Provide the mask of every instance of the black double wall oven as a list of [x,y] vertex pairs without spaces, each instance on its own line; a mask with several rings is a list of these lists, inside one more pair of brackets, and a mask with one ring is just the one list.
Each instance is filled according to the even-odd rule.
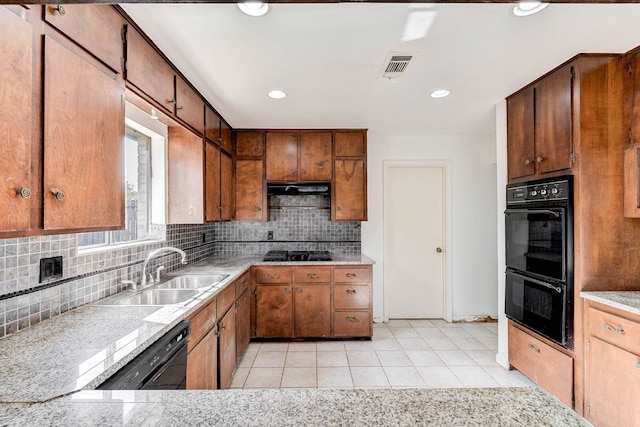
[[506,276],[505,313],[508,318],[566,348],[573,348],[573,176],[564,176],[555,178],[508,185],[506,191],[505,231],[506,245]]

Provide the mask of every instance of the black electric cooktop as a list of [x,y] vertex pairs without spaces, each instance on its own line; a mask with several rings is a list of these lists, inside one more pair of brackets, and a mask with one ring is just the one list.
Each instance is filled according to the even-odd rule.
[[266,253],[262,261],[282,262],[289,261],[332,261],[329,251],[285,251],[273,250]]

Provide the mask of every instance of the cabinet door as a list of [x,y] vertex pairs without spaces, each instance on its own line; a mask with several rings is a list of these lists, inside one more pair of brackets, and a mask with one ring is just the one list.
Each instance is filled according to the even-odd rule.
[[640,400],[640,356],[623,350],[592,337],[590,343],[586,396],[587,402],[585,417],[595,425],[603,427],[630,427],[640,425],[640,412],[637,407]]
[[556,71],[543,79],[536,85],[535,100],[535,115],[536,160],[538,173],[545,173],[571,168],[572,136],[572,78],[573,68],[570,64]]
[[534,128],[534,87],[529,87],[507,99],[507,149],[508,175],[510,179],[528,176],[535,174]]
[[44,230],[124,228],[124,175],[123,154],[124,124],[124,90],[120,83],[99,70],[95,66],[49,38],[45,36],[44,51],[44,171],[43,175],[44,211]]
[[173,126],[169,128],[168,137],[168,212],[169,224],[200,224],[204,222],[204,151],[202,139],[182,126]]
[[217,371],[218,339],[215,329],[212,329],[189,353],[187,357],[187,369],[186,386],[187,390],[211,390],[217,388]]
[[18,231],[30,229],[30,197],[32,192],[31,171],[31,150],[32,84],[32,26],[4,7],[0,7],[0,26],[3,30],[0,34],[0,105],[0,142],[3,154],[0,158],[0,168],[3,172],[2,187],[0,194],[0,231]]
[[266,211],[263,207],[263,164],[262,160],[237,160],[235,167],[235,220],[258,221],[262,221],[266,220]]
[[110,5],[97,5],[65,4],[63,5],[46,5],[45,10],[45,20],[53,26],[90,52],[119,74],[122,70],[123,45],[122,34],[124,21],[121,15]]
[[226,153],[231,154],[232,152],[232,132],[230,126],[223,120],[221,120],[220,131],[220,138],[219,143],[221,150],[225,151]]
[[366,147],[366,135],[365,131],[336,131],[334,135],[335,143],[335,157],[361,157],[365,155]]
[[243,356],[250,341],[250,294],[247,288],[247,290],[243,292],[236,302],[236,356],[238,360]]
[[221,153],[221,180],[220,178],[221,185],[220,189],[221,199],[221,215],[220,219],[223,221],[228,221],[232,219],[234,210],[233,201],[233,169],[231,157],[225,153]]
[[331,302],[330,285],[310,284],[308,285],[296,284],[294,298],[294,323],[295,327],[294,336],[299,337],[328,337],[331,333]]
[[332,137],[331,132],[302,132],[300,138],[300,164],[299,177],[300,181],[331,181],[332,175],[332,167],[331,163],[332,155],[331,151],[332,143]]
[[296,182],[298,179],[298,148],[299,132],[267,132],[266,137],[266,177],[267,181],[273,181]]
[[256,290],[256,337],[261,337],[288,338],[293,336],[293,297],[292,288],[290,284],[284,285],[270,285],[258,286]]
[[235,141],[236,143],[235,148],[236,156],[241,157],[262,157],[264,152],[264,147],[265,133],[262,131],[237,131]]
[[630,124],[631,139],[630,143],[636,143],[640,142],[640,49],[626,58],[627,69],[631,73],[626,77],[625,86],[625,110],[626,116],[625,121]]
[[206,106],[205,109],[205,135],[208,139],[216,144],[219,144],[220,134],[220,125],[221,119],[210,107]]
[[219,221],[221,216],[221,175],[220,152],[217,146],[205,140],[205,158],[206,162],[205,169],[205,221],[210,222],[215,221]]
[[201,134],[204,134],[204,102],[192,87],[180,77],[176,77],[176,109],[175,113],[177,117],[183,120]]
[[228,388],[234,373],[236,366],[236,322],[235,324],[236,313],[235,306],[228,311],[219,323],[218,327],[219,335],[219,385],[221,389]]
[[367,219],[367,205],[365,163],[362,159],[341,159],[335,161],[335,171],[333,199],[332,208],[333,212],[333,220],[338,221],[363,221]]
[[173,114],[175,101],[174,84],[174,71],[158,52],[133,28],[129,27],[127,33],[126,80],[131,83],[155,101],[169,113]]

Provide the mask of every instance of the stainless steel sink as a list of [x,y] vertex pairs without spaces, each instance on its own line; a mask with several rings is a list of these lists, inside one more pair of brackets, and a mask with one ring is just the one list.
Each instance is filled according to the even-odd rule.
[[147,289],[135,294],[124,297],[113,302],[109,305],[164,305],[177,304],[185,301],[191,298],[198,293],[196,290],[190,289]]
[[228,275],[217,274],[215,275],[182,275],[174,277],[165,282],[155,286],[158,290],[165,289],[197,289],[214,285],[225,279]]

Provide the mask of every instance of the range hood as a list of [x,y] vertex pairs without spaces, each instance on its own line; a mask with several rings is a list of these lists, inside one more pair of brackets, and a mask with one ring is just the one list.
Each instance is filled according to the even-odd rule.
[[330,195],[330,183],[307,183],[285,184],[273,184],[269,183],[267,186],[267,191],[268,195]]

